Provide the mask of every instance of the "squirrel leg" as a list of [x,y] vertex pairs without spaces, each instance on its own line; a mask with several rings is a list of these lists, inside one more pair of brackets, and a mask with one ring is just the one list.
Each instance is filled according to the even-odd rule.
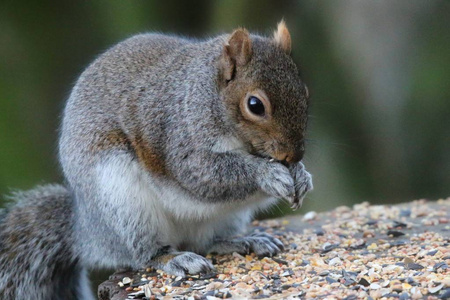
[[284,250],[284,246],[282,242],[278,239],[274,237],[267,233],[262,233],[254,233],[247,236],[242,237],[238,237],[227,239],[216,240],[215,244],[210,248],[209,252],[212,253],[223,254],[235,252],[242,254],[248,254],[253,251],[258,257],[264,257],[268,256],[270,257]]
[[214,272],[215,270],[211,262],[204,257],[195,253],[191,252],[183,251],[177,251],[172,248],[168,246],[166,246],[159,249],[156,255],[152,258],[151,265],[152,267],[163,270],[165,272],[173,275],[185,277],[189,274],[197,274],[202,273],[206,274]]

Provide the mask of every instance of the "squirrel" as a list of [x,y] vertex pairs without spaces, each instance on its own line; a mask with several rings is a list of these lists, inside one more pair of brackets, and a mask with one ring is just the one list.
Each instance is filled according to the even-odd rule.
[[254,253],[259,256],[272,256],[283,250],[283,242],[265,232],[242,235],[255,212],[266,209],[281,198],[289,201],[294,209],[300,206],[306,193],[313,188],[311,176],[302,163],[309,98],[308,91],[291,56],[291,38],[285,23],[281,20],[272,38],[251,34],[244,28],[203,41],[153,33],[136,35],[114,46],[101,55],[81,74],[70,95],[63,114],[59,143],[59,158],[66,181],[66,185],[47,185],[11,195],[13,202],[0,212],[0,299],[93,299],[86,272],[93,268],[135,268],[152,267],[177,276],[214,272],[213,264],[203,256],[209,253]]

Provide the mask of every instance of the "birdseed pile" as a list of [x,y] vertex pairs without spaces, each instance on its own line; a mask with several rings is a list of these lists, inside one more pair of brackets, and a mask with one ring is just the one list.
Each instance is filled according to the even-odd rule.
[[285,251],[274,257],[260,259],[253,254],[247,255],[234,254],[208,257],[214,264],[218,273],[195,276],[184,278],[167,275],[161,271],[149,269],[136,272],[117,273],[99,287],[100,300],[137,299],[263,299],[411,299],[450,299],[450,199],[433,202],[422,200],[395,206],[370,206],[367,202],[352,207],[339,207],[327,213],[310,212],[304,215],[265,221],[255,221],[251,230],[270,233],[278,237],[285,245]]

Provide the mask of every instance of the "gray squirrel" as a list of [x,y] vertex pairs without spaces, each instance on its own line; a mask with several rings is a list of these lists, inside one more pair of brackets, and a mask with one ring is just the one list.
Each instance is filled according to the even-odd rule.
[[266,233],[241,236],[255,212],[268,208],[279,198],[288,200],[295,209],[300,206],[306,193],[313,188],[311,177],[301,162],[304,152],[304,138],[307,122],[308,92],[290,55],[292,39],[283,20],[271,38],[254,35],[243,29],[202,41],[151,33],[134,36],[116,45],[97,58],[82,74],[74,87],[65,107],[60,134],[59,156],[67,185],[48,185],[11,195],[13,202],[0,212],[0,299],[93,299],[86,271],[93,268],[153,267],[177,276],[214,272],[213,264],[202,255],[209,253],[253,252],[260,256],[271,256],[283,250],[283,243]]

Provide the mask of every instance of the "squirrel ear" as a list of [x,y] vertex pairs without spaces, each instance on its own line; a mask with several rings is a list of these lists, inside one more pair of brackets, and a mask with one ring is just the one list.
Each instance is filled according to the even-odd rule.
[[289,32],[283,19],[278,24],[277,29],[274,33],[273,38],[275,42],[286,54],[290,54],[291,50],[291,37]]
[[238,28],[231,35],[224,47],[223,54],[223,58],[224,76],[226,80],[231,80],[233,76],[236,65],[239,66],[244,66],[249,62],[252,55],[252,46],[250,36],[247,30],[242,28]]

